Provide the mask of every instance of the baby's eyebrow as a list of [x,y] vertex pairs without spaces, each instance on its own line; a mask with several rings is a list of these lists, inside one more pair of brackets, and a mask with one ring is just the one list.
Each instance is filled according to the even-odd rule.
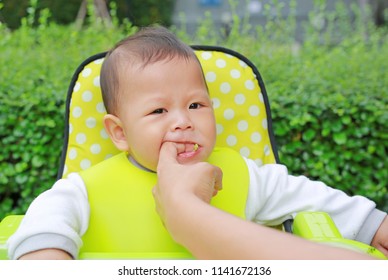
[[163,103],[170,100],[171,98],[172,97],[156,96],[151,96],[146,99],[147,102],[151,102],[157,104]]

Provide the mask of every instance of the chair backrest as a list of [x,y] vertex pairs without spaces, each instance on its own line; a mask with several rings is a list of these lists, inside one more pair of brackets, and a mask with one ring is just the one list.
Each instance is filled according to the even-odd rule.
[[[192,46],[201,63],[215,110],[217,126],[217,146],[233,148],[244,156],[255,160],[258,165],[278,162],[278,157],[273,135],[269,103],[263,81],[257,69],[247,58],[236,52],[225,48],[206,46]],[[60,168],[58,174],[58,178],[64,177],[69,173],[83,170],[119,152],[112,143],[104,129],[102,119],[106,112],[102,101],[99,78],[101,66],[106,53],[100,53],[85,60],[78,68],[74,74],[68,92],[66,111],[66,117],[65,136]]]

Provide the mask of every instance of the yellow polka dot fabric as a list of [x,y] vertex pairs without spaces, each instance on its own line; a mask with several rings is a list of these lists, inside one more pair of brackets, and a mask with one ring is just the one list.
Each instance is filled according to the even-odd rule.
[[197,55],[204,70],[205,77],[213,103],[217,122],[217,146],[229,147],[234,149],[244,156],[255,160],[258,165],[270,163],[274,163],[275,159],[269,135],[266,108],[263,95],[256,77],[251,67],[238,57],[219,51],[196,51]]
[[[253,159],[259,165],[276,162],[269,134],[265,102],[257,79],[252,69],[240,58],[221,51],[209,50],[195,50],[202,66],[215,111],[217,124],[217,145],[234,149],[244,156]],[[68,117],[68,139],[64,159],[62,177],[72,172],[78,172],[114,155],[119,152],[111,142],[103,126],[102,120],[106,111],[102,101],[99,78],[100,70],[103,59],[101,57],[86,64],[80,71],[72,89]]]

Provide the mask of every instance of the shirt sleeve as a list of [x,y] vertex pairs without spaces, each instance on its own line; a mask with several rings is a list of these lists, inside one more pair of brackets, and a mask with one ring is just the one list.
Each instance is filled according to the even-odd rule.
[[259,167],[251,159],[245,159],[250,173],[250,186],[247,200],[246,213],[247,219],[264,225],[273,226],[278,225],[302,211],[322,211],[328,213],[332,218],[344,238],[355,239],[369,244],[378,228],[383,220],[386,214],[376,209],[376,205],[373,201],[361,196],[349,196],[342,191],[329,187],[322,182],[309,180],[306,176],[295,176],[289,175],[286,167],[279,164],[270,164]]
[[9,239],[7,243],[8,249],[8,254],[10,259],[18,259],[24,254],[38,250],[52,248],[60,249],[66,251],[75,259],[78,255],[79,249],[82,245],[81,237],[86,231],[88,227],[90,210],[85,186],[83,181],[78,174],[74,173],[69,175],[66,179],[62,179],[56,182],[53,187],[40,195],[32,202],[21,223],[17,231]]

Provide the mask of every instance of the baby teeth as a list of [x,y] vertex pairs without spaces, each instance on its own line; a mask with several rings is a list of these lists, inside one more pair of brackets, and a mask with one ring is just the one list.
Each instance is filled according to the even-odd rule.
[[197,151],[199,146],[197,145],[199,144],[194,144],[193,151]]

